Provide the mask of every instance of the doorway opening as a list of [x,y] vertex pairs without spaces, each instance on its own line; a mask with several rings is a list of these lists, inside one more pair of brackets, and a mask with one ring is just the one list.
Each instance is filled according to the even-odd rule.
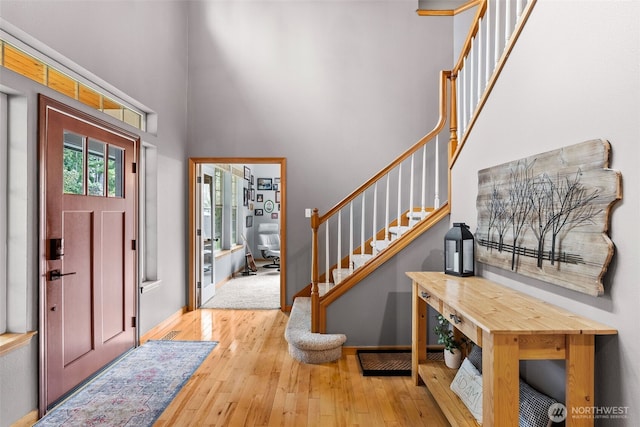
[[[286,158],[233,158],[201,157],[189,159],[189,265],[188,310],[195,310],[209,301],[215,300],[216,290],[234,278],[253,281],[268,277],[276,280],[278,307],[285,310],[286,291]],[[270,230],[272,242],[275,238],[281,246],[268,251],[264,243],[266,230]],[[256,301],[261,298],[260,292],[255,292]]]

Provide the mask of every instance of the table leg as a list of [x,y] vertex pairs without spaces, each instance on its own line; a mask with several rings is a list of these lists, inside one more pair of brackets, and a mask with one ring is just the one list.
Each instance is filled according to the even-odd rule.
[[484,332],[483,337],[483,426],[517,426],[519,411],[519,349],[518,336],[511,334],[494,335]]
[[595,356],[594,335],[577,334],[567,335],[566,388],[566,400],[567,414],[566,425],[571,427],[578,426],[594,426],[594,418],[592,412],[594,405],[594,380]]
[[427,356],[426,344],[427,334],[427,304],[419,296],[419,286],[414,280],[413,284],[412,317],[412,380],[415,386],[422,384],[418,371],[418,364],[426,362]]

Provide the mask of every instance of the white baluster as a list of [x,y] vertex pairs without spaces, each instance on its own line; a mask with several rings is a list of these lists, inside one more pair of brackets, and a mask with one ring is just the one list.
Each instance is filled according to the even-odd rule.
[[465,134],[469,124],[470,118],[472,113],[470,108],[471,102],[470,97],[471,99],[471,60],[469,57],[469,63],[465,65],[465,71],[464,69],[465,75],[465,97],[467,105],[466,104],[465,125]]
[[361,255],[365,255],[365,219],[366,191],[362,193],[362,199],[361,220]]
[[477,41],[477,79],[477,104],[480,101],[482,93],[483,85],[482,81],[483,65],[483,61],[484,57],[482,54],[484,43],[484,34],[483,32],[485,21],[481,18],[479,22],[478,32],[476,37]]
[[329,235],[330,228],[329,226],[329,222],[328,220],[325,224],[325,234],[326,238],[325,249],[325,256],[326,272],[325,283],[328,283],[330,278],[330,262],[329,255],[330,251],[329,248],[330,244]]
[[402,164],[399,165],[398,187],[397,209],[397,219],[398,233],[397,237],[399,237],[401,233],[400,234],[401,220],[401,204],[402,184],[401,186],[402,178]]
[[353,263],[354,241],[354,229],[353,206],[353,202],[351,202],[350,205],[350,226],[349,253],[349,272],[351,273],[353,270]]
[[408,220],[409,227],[413,226],[413,212],[414,202],[413,204],[414,196],[414,156],[412,153],[411,157],[410,168],[410,180],[409,211],[409,222]]
[[487,1],[487,8],[485,14],[486,41],[485,43],[486,47],[485,70],[485,89],[488,84],[489,80],[491,76],[490,61],[491,34],[490,30],[491,26],[490,7],[491,1]]
[[475,90],[474,85],[475,55],[475,51],[474,47],[475,37],[471,41],[471,50],[468,55],[470,60],[468,69],[469,83],[469,92],[468,96],[469,108],[469,121],[473,115],[474,109],[474,98]]
[[466,130],[467,116],[467,93],[466,86],[467,74],[466,59],[463,64],[462,72],[463,76],[462,97],[463,110],[462,123],[462,135],[463,137]]
[[[422,177],[421,200],[421,212],[425,212],[426,204],[425,205],[426,189],[426,160],[427,144],[425,144],[423,148],[422,169]],[[421,218],[424,218],[424,214],[421,214]]]
[[341,233],[342,226],[341,225],[341,218],[342,214],[340,210],[338,213],[338,221],[337,248],[337,267],[338,269],[342,269],[341,254],[342,238]]
[[385,240],[389,240],[390,239],[389,234],[389,206],[390,202],[389,197],[389,188],[390,174],[387,174],[386,192],[385,211]]
[[494,57],[494,61],[497,65],[500,57],[500,25],[501,21],[500,12],[500,0],[496,0],[495,5],[496,3],[495,18],[495,34]]
[[517,23],[522,15],[524,6],[524,1],[522,0],[517,0],[516,3],[516,21]]
[[456,101],[457,117],[457,135],[459,142],[462,138],[463,132],[463,102],[461,102],[463,79],[463,74],[460,69],[457,78],[457,97]]
[[512,29],[511,28],[511,2],[512,1],[508,0],[506,1],[505,12],[505,47],[506,47],[510,38]]
[[373,243],[372,250],[372,254],[374,254],[374,256],[376,251],[377,233],[376,227],[377,217],[377,187],[378,183],[376,182],[374,186],[373,212],[372,219],[372,245]]
[[435,156],[435,191],[434,204],[434,208],[438,209],[440,205],[439,194],[439,135],[436,135]]

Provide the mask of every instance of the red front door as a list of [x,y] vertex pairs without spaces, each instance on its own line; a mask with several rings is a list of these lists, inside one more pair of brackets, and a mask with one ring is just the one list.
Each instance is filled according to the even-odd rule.
[[42,192],[41,215],[41,289],[43,361],[42,366],[41,408],[42,412],[87,378],[136,344],[136,218],[137,180],[135,172],[139,142],[137,137],[45,97],[40,96],[40,158]]

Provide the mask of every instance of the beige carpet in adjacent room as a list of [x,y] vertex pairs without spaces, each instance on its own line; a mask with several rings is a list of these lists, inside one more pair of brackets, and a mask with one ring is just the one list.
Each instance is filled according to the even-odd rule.
[[249,276],[245,276],[238,274],[233,278],[217,289],[215,295],[205,303],[200,308],[233,309],[280,309],[280,272],[275,269],[267,269],[263,267],[258,267],[258,274]]

